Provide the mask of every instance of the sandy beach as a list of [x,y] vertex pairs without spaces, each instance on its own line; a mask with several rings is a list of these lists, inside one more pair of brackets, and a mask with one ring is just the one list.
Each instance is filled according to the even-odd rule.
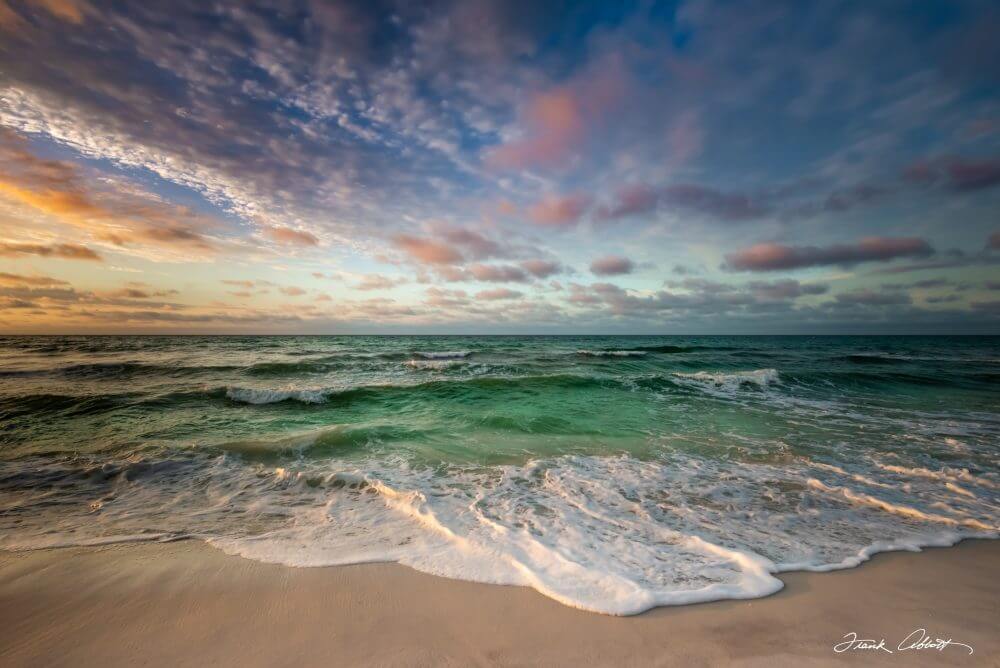
[[[433,577],[391,563],[327,568],[288,568],[229,556],[195,540],[164,544],[137,544],[0,554],[0,663],[6,666],[104,665],[241,666],[306,665],[448,666],[845,665],[1000,665],[1000,542],[969,540],[953,548],[878,555],[859,569],[822,574],[784,574],[785,589],[769,598],[657,609],[635,617],[611,617],[568,608],[526,588],[484,585]],[[898,646],[912,631],[925,628],[930,636],[972,645],[974,654],[960,646],[899,651]],[[852,630],[864,638],[882,639],[893,652],[832,649]]]

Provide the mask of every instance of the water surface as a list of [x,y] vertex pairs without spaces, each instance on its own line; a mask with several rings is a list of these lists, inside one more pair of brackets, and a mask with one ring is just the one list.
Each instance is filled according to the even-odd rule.
[[235,555],[298,566],[392,560],[432,573],[471,580],[527,585],[569,605],[616,614],[635,613],[656,605],[765,595],[781,587],[774,572],[852,567],[876,551],[951,544],[965,536],[996,537],[1000,496],[1000,337],[389,337],[0,337],[0,547],[10,549],[197,536]]

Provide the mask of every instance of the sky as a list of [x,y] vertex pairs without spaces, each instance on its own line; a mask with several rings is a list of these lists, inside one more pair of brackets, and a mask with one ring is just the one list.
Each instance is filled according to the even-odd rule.
[[778,2],[541,2],[461,0],[455,2],[233,1],[0,0],[0,333],[610,333],[673,334],[1000,333],[1000,7],[992,1]]

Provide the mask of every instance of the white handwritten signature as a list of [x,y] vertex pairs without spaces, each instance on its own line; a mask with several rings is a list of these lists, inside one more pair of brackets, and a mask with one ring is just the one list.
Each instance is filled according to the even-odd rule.
[[843,641],[833,646],[834,652],[840,653],[851,650],[862,650],[883,651],[891,654],[895,651],[922,650],[930,649],[943,651],[950,646],[967,649],[969,656],[973,654],[973,647],[967,644],[951,640],[953,639],[932,638],[925,629],[921,628],[915,630],[899,643],[894,650],[887,647],[885,638],[878,639],[866,638],[860,638],[856,632],[849,632],[843,636]]

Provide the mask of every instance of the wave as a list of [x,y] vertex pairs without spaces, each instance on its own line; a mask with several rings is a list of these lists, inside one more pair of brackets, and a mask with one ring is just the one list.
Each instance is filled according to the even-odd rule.
[[877,354],[852,354],[835,358],[836,360],[865,365],[865,364],[876,365],[903,364],[909,361],[907,358]]
[[239,369],[232,365],[206,365],[190,366],[178,364],[158,364],[124,361],[126,362],[110,362],[75,364],[38,369],[24,369],[0,370],[0,377],[34,377],[57,376],[74,379],[117,379],[148,376],[180,377],[199,374],[208,371],[223,371]]
[[780,381],[780,375],[778,371],[772,368],[768,368],[749,371],[713,372],[702,371],[689,373],[679,372],[672,374],[676,377],[684,380],[718,388],[735,389],[749,385],[765,388]]
[[308,361],[286,362],[268,362],[255,364],[245,370],[246,375],[257,376],[285,376],[305,374],[322,374],[339,367],[341,365],[327,360],[310,360]]
[[640,346],[634,349],[640,351],[667,354],[684,353],[705,350],[721,350],[724,348],[715,348],[699,346],[686,346],[664,345],[658,345],[656,346]]
[[31,418],[55,413],[67,417],[98,413],[128,405],[134,401],[134,396],[127,394],[81,395],[71,395],[42,393],[0,398],[0,419],[7,420],[24,417]]
[[643,350],[590,350],[582,349],[576,351],[576,354],[587,357],[638,357],[645,356],[647,353]]
[[636,346],[620,349],[613,348],[592,350],[586,349],[576,350],[577,354],[588,356],[641,356],[649,353],[660,354],[677,354],[704,351],[721,350],[732,350],[732,348],[726,347],[696,346],[654,345],[652,346]]
[[423,370],[442,370],[464,365],[465,359],[410,359],[405,362],[406,366],[414,369]]
[[417,351],[413,353],[414,356],[430,360],[442,360],[461,359],[466,358],[472,355],[472,351],[466,350],[460,350],[456,351],[433,351],[429,352],[421,351]]
[[308,404],[319,404],[324,402],[331,391],[320,389],[277,389],[229,387],[225,390],[226,397],[237,402],[256,405],[278,403],[291,400]]
[[392,424],[377,424],[355,425],[345,424],[319,430],[275,438],[234,440],[220,443],[212,447],[227,452],[237,453],[249,457],[265,458],[286,456],[290,453],[315,457],[341,455],[346,452],[384,443],[404,441],[416,442],[425,440],[431,432]]
[[[791,570],[825,571],[857,566],[877,552],[951,544],[968,537],[997,538],[992,502],[963,496],[941,486],[916,485],[907,489],[880,483],[878,469],[863,469],[865,476],[836,467],[715,460],[677,452],[651,461],[625,456],[565,456],[497,466],[423,466],[397,457],[342,460],[289,458],[268,467],[257,455],[262,448],[326,448],[331,452],[381,438],[411,437],[386,425],[321,431],[267,444],[240,441],[220,446],[227,455],[193,452],[184,457],[103,462],[98,457],[0,462],[0,491],[18,500],[0,519],[0,548],[15,549],[197,536],[225,552],[260,561],[306,567],[392,561],[432,574],[482,582],[526,586],[568,606],[614,615],[633,615],[655,606],[766,596],[783,587],[776,574]],[[31,491],[57,489],[63,504]]]
[[377,383],[347,387],[317,388],[260,388],[226,387],[223,392],[228,399],[245,403],[260,404],[278,403],[291,400],[306,403],[319,403],[336,400],[344,401],[384,396],[401,393],[423,395],[429,398],[442,394],[453,396],[456,392],[485,391],[494,391],[506,389],[578,389],[596,387],[626,387],[624,382],[592,376],[568,374],[531,376],[477,376],[448,379],[437,379],[425,382]]

